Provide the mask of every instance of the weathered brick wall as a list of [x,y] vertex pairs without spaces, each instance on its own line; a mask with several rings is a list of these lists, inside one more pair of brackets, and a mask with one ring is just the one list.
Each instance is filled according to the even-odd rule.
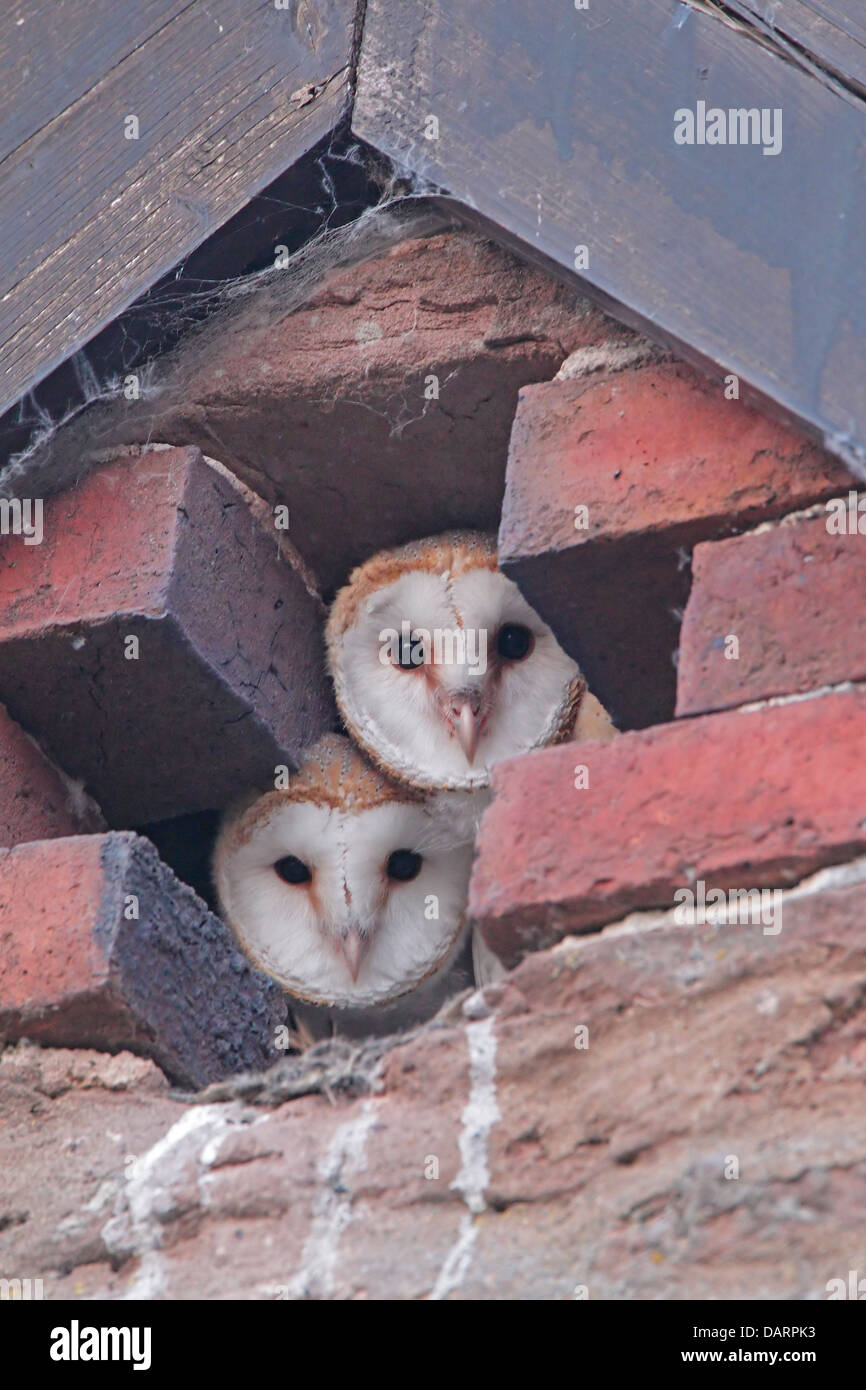
[[[866,894],[865,530],[846,470],[806,440],[754,411],[476,238],[458,233],[408,245],[340,276],[296,315],[197,346],[184,371],[190,399],[165,401],[161,437],[180,447],[116,457],[46,504],[44,543],[0,542],[0,971],[0,1274],[44,1279],[49,1297],[823,1298],[828,1280],[866,1269],[866,1064],[864,908]],[[369,548],[448,524],[493,524],[500,518],[500,562],[575,655],[625,731],[614,743],[555,747],[500,765],[479,838],[470,909],[511,972],[409,1038],[284,1058],[266,1080],[229,1078],[277,1060],[285,1000],[238,955],[228,931],[132,828],[221,806],[243,785],[263,784],[335,718],[322,666],[320,579],[329,590]],[[707,895],[763,892],[755,921],[740,907],[715,922],[699,910]],[[194,446],[235,467],[269,502],[256,505]],[[289,501],[292,545],[273,532],[270,503]],[[171,1090],[215,1083],[199,1101]]]

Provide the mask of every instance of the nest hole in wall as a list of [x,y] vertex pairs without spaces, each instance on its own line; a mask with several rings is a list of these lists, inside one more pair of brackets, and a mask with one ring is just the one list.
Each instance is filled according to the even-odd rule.
[[[540,274],[469,233],[476,287],[457,284],[449,240],[456,226],[426,195],[389,175],[374,182],[376,196],[354,221],[320,227],[300,247],[278,242],[274,261],[154,311],[160,322],[159,351],[150,355],[124,331],[121,366],[99,376],[83,355],[74,371],[80,399],[57,418],[36,406],[29,437],[2,475],[5,492],[50,492],[74,485],[90,467],[125,450],[157,444],[196,445],[272,508],[285,504],[291,512],[290,536],[329,602],[353,567],[384,547],[452,529],[498,530],[510,431],[520,386],[552,378],[570,349],[555,327],[579,301],[575,290],[551,280],[545,310],[554,327],[550,334],[502,334],[481,344],[456,340],[434,351],[433,341],[451,315],[458,322],[470,296],[485,305],[490,256],[508,260],[513,288],[524,273],[538,283]],[[127,826],[150,839],[170,868],[216,912],[211,861],[222,805]],[[391,274],[376,286],[348,284],[345,271],[391,259]],[[623,728],[656,721],[660,712],[657,704],[614,712]],[[338,352],[341,322],[346,324],[344,351],[363,363],[362,371],[346,375]],[[469,984],[472,967],[464,954],[456,979]],[[236,369],[244,375],[245,400],[239,409]],[[457,404],[441,387],[458,382]],[[675,581],[684,603],[687,573]],[[286,323],[299,324],[297,339],[284,331]],[[356,173],[352,150],[341,156]],[[436,258],[424,252],[436,240]]]

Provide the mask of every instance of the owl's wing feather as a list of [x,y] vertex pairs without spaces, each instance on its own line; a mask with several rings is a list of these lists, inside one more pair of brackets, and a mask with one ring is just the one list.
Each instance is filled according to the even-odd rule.
[[585,690],[571,736],[570,741],[575,743],[591,740],[607,743],[611,742],[619,733],[610,716],[598,700],[590,691]]
[[474,926],[472,934],[472,953],[473,969],[476,987],[479,988],[503,978],[507,972],[505,967],[484,940],[478,928]]

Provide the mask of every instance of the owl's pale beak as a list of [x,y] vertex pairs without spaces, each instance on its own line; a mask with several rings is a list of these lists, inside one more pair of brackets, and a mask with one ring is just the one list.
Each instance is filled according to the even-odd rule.
[[352,927],[345,934],[341,936],[339,944],[349,969],[353,982],[357,982],[361,964],[370,942],[369,936],[363,936],[357,927]]
[[473,764],[479,741],[481,725],[481,712],[473,708],[468,698],[460,709],[456,727],[456,736],[469,764]]
[[469,764],[474,762],[486,714],[484,690],[478,683],[460,686],[441,683],[436,679],[435,690],[436,705],[452,736],[456,738]]

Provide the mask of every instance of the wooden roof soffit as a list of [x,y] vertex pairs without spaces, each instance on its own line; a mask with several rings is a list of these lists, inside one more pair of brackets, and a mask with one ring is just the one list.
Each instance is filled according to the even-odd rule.
[[[713,363],[802,425],[866,478],[866,110],[859,85],[866,74],[866,29],[854,0],[821,3],[692,5],[669,0],[495,0],[367,0],[353,119],[353,132],[448,195],[463,214],[561,273],[578,274],[586,288],[625,320],[672,345],[699,364]],[[743,124],[739,111],[759,113]]]

